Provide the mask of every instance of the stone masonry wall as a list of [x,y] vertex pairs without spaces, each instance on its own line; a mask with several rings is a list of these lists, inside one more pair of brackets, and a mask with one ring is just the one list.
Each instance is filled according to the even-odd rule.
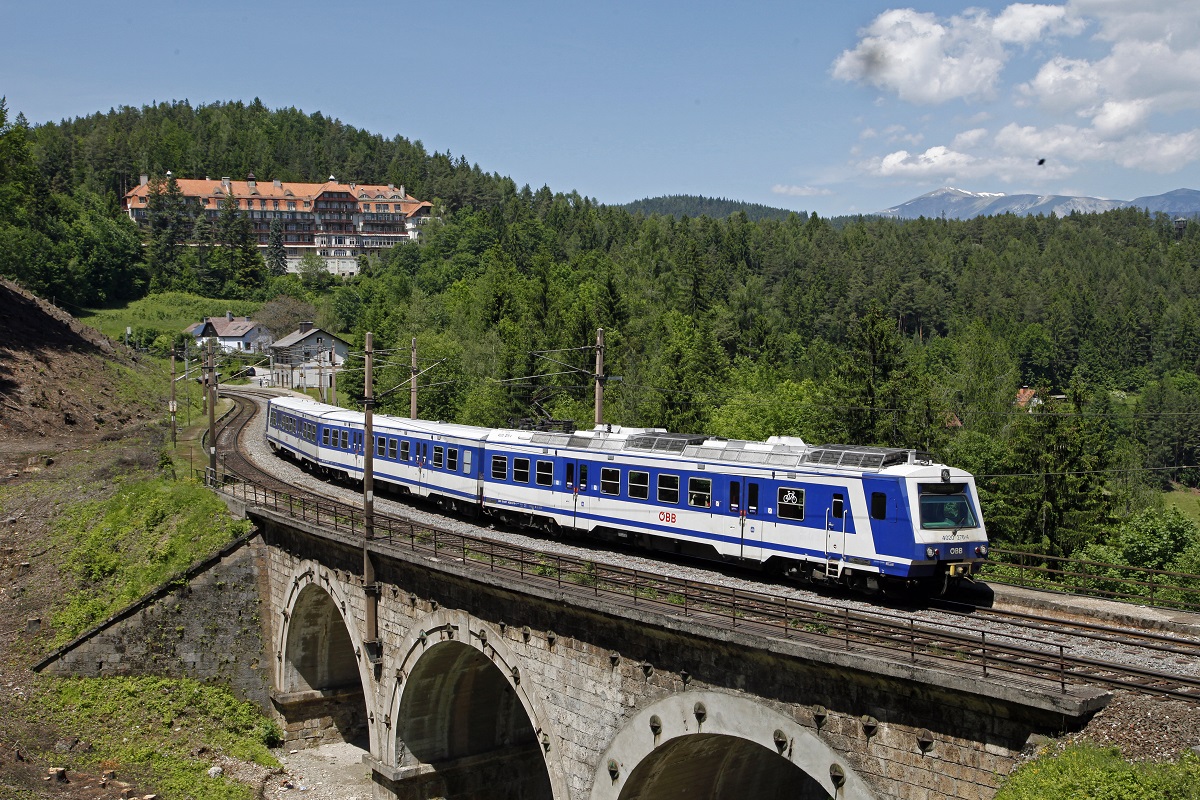
[[263,550],[261,539],[251,534],[228,547],[207,562],[192,568],[189,580],[181,586],[167,584],[49,656],[37,668],[50,674],[81,676],[122,675],[160,675],[227,684],[238,695],[267,709],[270,675],[263,645],[262,596],[260,558]]
[[[395,735],[389,716],[395,713],[400,660],[418,630],[429,630],[433,619],[453,608],[467,612],[470,630],[457,633],[466,642],[477,628],[487,628],[493,661],[501,651],[514,659],[521,673],[520,687],[544,718],[530,720],[548,734],[547,769],[561,769],[571,799],[589,798],[606,751],[638,711],[675,694],[704,690],[783,715],[841,756],[876,796],[901,799],[939,797],[984,800],[992,796],[1000,779],[1010,771],[1031,734],[1058,730],[1066,723],[1056,715],[1011,702],[804,660],[764,648],[757,637],[730,632],[672,630],[654,623],[654,613],[607,613],[599,602],[595,608],[509,590],[502,580],[477,581],[450,555],[437,564],[376,556],[376,576],[381,585],[379,620],[384,662],[375,671],[363,663],[374,756],[393,751],[386,740]],[[365,601],[360,578],[361,549],[281,526],[267,525],[272,604],[283,604],[298,569],[316,564],[354,627],[361,627]],[[280,606],[275,605],[272,619],[277,629]]]

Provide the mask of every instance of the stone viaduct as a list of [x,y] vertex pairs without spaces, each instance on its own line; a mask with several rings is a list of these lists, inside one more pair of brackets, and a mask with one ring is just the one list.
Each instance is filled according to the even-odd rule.
[[[184,589],[167,589],[52,655],[40,668],[79,675],[171,670],[228,681],[278,715],[291,748],[347,739],[366,747],[376,798],[528,798],[562,800],[630,800],[634,798],[990,798],[1032,736],[1078,727],[1107,700],[1100,691],[984,678],[975,670],[940,669],[903,659],[718,625],[701,615],[684,616],[650,603],[634,606],[551,581],[524,583],[453,555],[436,556],[379,538],[371,542],[376,584],[363,585],[363,540],[262,506],[246,509],[258,531],[196,572]],[[364,635],[364,616],[372,599],[377,612],[378,644]],[[158,639],[147,631],[179,630],[179,620],[194,620],[195,631]],[[260,649],[244,640],[250,618],[261,633]]]

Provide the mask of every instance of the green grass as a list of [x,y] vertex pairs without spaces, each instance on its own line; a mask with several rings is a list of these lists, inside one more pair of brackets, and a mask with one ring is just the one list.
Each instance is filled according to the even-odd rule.
[[260,309],[263,303],[253,301],[212,299],[182,292],[168,292],[146,296],[125,306],[94,310],[79,313],[80,319],[116,341],[123,340],[126,327],[150,329],[173,333],[181,332],[187,327],[208,317],[221,316],[231,310],[235,316],[251,316]]
[[68,593],[63,606],[54,612],[55,644],[64,643],[248,530],[249,522],[232,520],[220,499],[200,485],[189,482],[172,482],[162,478],[115,478],[119,490],[107,500],[79,503],[66,508],[55,522],[53,536],[66,554],[64,567],[75,579],[77,589]]
[[1188,798],[1200,798],[1200,758],[1188,752],[1177,763],[1132,763],[1122,759],[1118,750],[1087,744],[1071,745],[1061,752],[1044,755],[1019,767],[1003,784],[994,800],[1184,800]]
[[214,778],[207,774],[214,753],[271,767],[279,766],[268,748],[280,744],[281,733],[277,725],[250,703],[237,700],[226,688],[188,680],[153,677],[45,679],[38,683],[36,701],[38,712],[93,747],[89,752],[53,757],[57,763],[70,758],[72,768],[89,770],[116,769],[117,778],[151,784],[165,797],[198,800],[252,800],[253,789],[222,776]]
[[1164,499],[1168,507],[1176,508],[1195,525],[1200,526],[1200,492],[1186,487],[1179,487],[1170,492],[1164,493]]

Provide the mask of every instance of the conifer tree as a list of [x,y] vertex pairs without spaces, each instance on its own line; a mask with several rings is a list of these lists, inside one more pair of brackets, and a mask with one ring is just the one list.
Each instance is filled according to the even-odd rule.
[[267,267],[269,275],[278,277],[287,273],[286,251],[284,245],[284,229],[282,220],[278,216],[271,221],[266,256]]

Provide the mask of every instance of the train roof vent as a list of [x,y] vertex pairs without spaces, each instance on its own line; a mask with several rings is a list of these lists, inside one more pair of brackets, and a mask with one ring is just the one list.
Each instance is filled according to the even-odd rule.
[[547,445],[558,447],[567,446],[571,439],[571,435],[562,433],[536,432],[531,436],[531,443]]
[[823,445],[808,452],[803,459],[806,463],[860,470],[878,470],[892,465],[909,463],[909,451],[901,449],[842,445]]
[[724,447],[687,445],[683,452],[685,456],[714,461],[727,460],[731,457]]
[[650,432],[630,437],[626,445],[628,449],[642,450],[667,453],[682,453],[685,447],[692,445],[700,445],[709,438],[705,435],[672,433],[666,432]]

